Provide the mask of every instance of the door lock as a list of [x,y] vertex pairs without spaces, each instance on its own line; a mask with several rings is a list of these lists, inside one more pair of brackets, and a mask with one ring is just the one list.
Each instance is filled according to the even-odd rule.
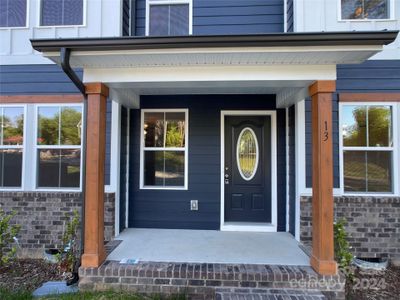
[[226,178],[225,180],[225,184],[228,185],[229,183],[229,179]]

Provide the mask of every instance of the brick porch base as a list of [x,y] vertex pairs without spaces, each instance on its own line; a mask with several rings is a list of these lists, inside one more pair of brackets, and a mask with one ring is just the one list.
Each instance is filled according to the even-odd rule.
[[295,299],[344,299],[344,283],[342,278],[338,276],[320,276],[313,271],[311,267],[301,266],[248,265],[212,264],[169,263],[141,262],[135,265],[125,265],[115,261],[107,261],[98,268],[80,268],[80,290],[121,290],[152,294],[186,294],[189,298],[202,299],[230,299],[231,294],[246,294],[249,299],[256,295],[264,295],[267,300],[270,295],[274,300],[273,295],[280,295],[295,296]]

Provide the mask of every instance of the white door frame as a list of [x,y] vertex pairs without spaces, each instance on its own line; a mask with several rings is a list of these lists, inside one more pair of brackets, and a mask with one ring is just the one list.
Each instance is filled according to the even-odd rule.
[[[276,115],[276,111],[269,110],[255,111],[244,111],[240,110],[232,111],[228,111],[222,110],[221,113],[221,158],[220,173],[221,195],[220,230],[223,231],[243,231],[266,232],[277,232],[277,136]],[[225,222],[225,186],[224,181],[225,169],[224,171],[225,163],[225,116],[271,116],[271,223]]]

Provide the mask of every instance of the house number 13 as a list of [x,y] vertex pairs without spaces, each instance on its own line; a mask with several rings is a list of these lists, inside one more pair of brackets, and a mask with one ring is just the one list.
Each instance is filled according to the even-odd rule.
[[328,126],[327,121],[324,122],[325,126],[323,136],[323,140],[324,142],[328,140],[329,138]]

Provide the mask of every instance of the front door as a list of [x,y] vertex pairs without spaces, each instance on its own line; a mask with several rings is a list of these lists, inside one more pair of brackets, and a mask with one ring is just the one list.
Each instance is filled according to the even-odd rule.
[[271,223],[271,116],[225,116],[225,168],[224,180],[225,192],[225,222],[246,222]]

